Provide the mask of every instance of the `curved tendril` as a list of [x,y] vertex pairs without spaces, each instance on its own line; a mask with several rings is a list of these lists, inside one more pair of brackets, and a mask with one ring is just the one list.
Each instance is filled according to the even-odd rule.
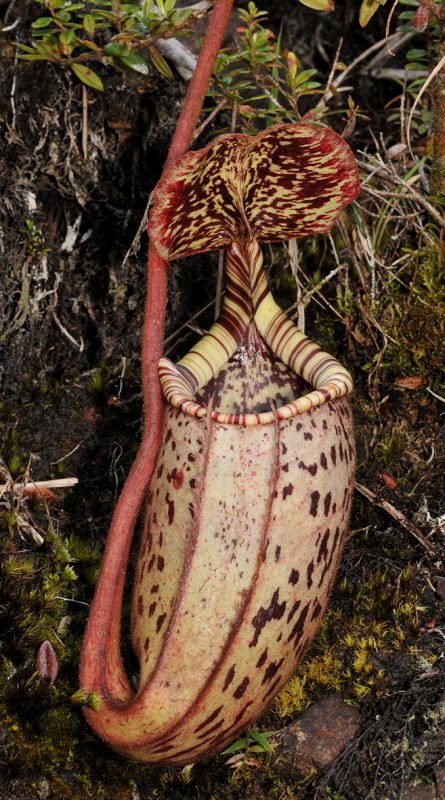
[[[101,570],[83,643],[80,668],[80,684],[88,692],[97,692],[102,704],[97,712],[85,706],[84,712],[95,732],[118,749],[121,745],[131,750],[131,733],[125,733],[132,702],[138,704],[122,663],[120,651],[120,635],[123,586],[131,541],[139,512],[145,497],[161,441],[163,409],[162,399],[157,378],[157,356],[162,352],[163,330],[166,302],[166,262],[151,245],[149,259],[149,275],[143,339],[142,378],[145,412],[144,436],[136,458],[117,505],[110,530]],[[167,159],[166,168],[188,150],[192,136],[232,7],[232,0],[216,0],[196,69],[185,100]]]

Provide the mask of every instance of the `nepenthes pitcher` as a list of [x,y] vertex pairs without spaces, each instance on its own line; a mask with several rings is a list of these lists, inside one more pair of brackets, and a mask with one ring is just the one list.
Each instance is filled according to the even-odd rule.
[[119,752],[138,761],[184,764],[217,752],[258,716],[287,681],[311,643],[327,603],[344,544],[352,496],[355,455],[351,412],[347,397],[352,387],[350,375],[335,359],[304,335],[273,301],[264,270],[261,243],[328,231],[340,212],[359,192],[357,169],[350,150],[340,137],[320,125],[305,122],[274,126],[255,138],[236,134],[221,137],[199,152],[188,153],[169,169],[156,189],[149,231],[153,243],[165,261],[226,246],[226,290],[220,319],[177,365],[162,357],[158,374],[166,402],[161,448],[149,487],[132,602],[132,643],[140,664],[139,688],[133,695],[123,686],[117,697],[103,696],[100,710],[86,712],[94,729]]

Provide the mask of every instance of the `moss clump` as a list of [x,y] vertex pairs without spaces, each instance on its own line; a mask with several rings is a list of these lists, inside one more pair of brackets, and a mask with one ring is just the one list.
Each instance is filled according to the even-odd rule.
[[123,358],[120,364],[116,366],[103,361],[90,374],[86,390],[89,395],[98,407],[106,407],[112,410],[118,409],[125,416],[132,415],[139,411],[140,391],[140,376],[139,369],[135,360]]
[[[2,553],[0,572],[0,626],[2,633],[0,648],[0,715],[3,721],[3,734],[0,746],[0,760],[7,780],[19,781],[22,774],[27,776],[19,796],[34,798],[45,794],[40,781],[49,781],[52,796],[82,800],[87,797],[101,797],[101,792],[87,793],[85,785],[86,773],[77,781],[76,750],[85,734],[83,723],[78,712],[70,708],[69,697],[76,687],[80,631],[85,623],[81,604],[76,602],[78,576],[76,566],[83,579],[94,579],[98,564],[98,551],[72,537],[68,540],[58,534],[49,517],[48,509],[23,490],[24,479],[19,479],[13,488],[0,497],[0,530]],[[59,677],[53,686],[37,671],[36,656],[39,646],[48,639],[56,652],[60,667]],[[0,466],[1,478],[4,482],[11,481],[11,474],[3,461]],[[65,779],[70,772],[73,779]]]
[[44,640],[48,638],[56,649],[60,647],[57,631],[67,613],[67,605],[63,598],[72,592],[77,576],[70,562],[72,558],[65,544],[52,528],[48,528],[45,538],[29,523],[32,529],[42,538],[42,542],[20,543],[20,529],[24,527],[21,514],[14,511],[11,518],[11,509],[3,520],[5,535],[3,544],[5,557],[1,567],[1,586],[0,623],[3,633],[0,653],[17,665],[25,663]]
[[411,256],[408,269],[404,272],[403,279],[394,284],[388,277],[388,284],[380,302],[380,307],[375,309],[374,315],[378,317],[381,328],[387,337],[387,345],[380,366],[387,385],[397,378],[414,375],[426,378],[430,381],[443,381],[443,366],[445,359],[445,287],[443,281],[443,270],[441,246],[434,231],[431,230],[431,242],[429,246],[418,249],[403,248],[402,252]]
[[367,703],[376,703],[384,697],[388,684],[385,665],[390,653],[403,652],[416,660],[415,638],[420,628],[419,611],[422,602],[421,592],[416,588],[410,569],[401,572],[387,566],[372,573],[366,567],[360,575],[344,577],[340,582],[334,598],[323,619],[316,637],[308,655],[284,690],[277,697],[271,710],[280,718],[289,718],[303,712],[321,691],[341,691],[350,702],[360,704],[366,699]]

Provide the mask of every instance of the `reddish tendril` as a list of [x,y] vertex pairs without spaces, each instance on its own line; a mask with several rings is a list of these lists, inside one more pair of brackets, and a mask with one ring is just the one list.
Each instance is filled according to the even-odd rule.
[[[148,282],[142,348],[142,379],[145,423],[141,445],[116,507],[108,538],[94,600],[91,609],[82,651],[80,670],[81,685],[108,697],[111,708],[120,702],[132,700],[133,692],[129,684],[121,661],[120,648],[120,624],[123,587],[133,532],[149,484],[160,445],[163,417],[163,403],[158,376],[157,366],[163,347],[167,285],[167,263],[150,247],[149,253]],[[189,88],[167,158],[165,168],[188,150],[212,72],[215,59],[220,47],[234,0],[216,0],[196,69]],[[90,721],[94,727],[94,717],[86,711]]]

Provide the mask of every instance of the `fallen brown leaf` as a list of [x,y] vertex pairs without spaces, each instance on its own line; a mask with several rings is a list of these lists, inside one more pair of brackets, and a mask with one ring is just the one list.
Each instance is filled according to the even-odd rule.
[[426,383],[425,377],[417,376],[407,376],[409,377],[401,378],[397,379],[396,384],[399,387],[411,390],[415,390],[419,388]]
[[384,472],[380,473],[378,473],[378,475],[386,485],[389,489],[394,490],[396,489],[398,484],[396,479],[392,476]]
[[43,500],[47,502],[51,502],[57,499],[57,495],[52,491],[48,488],[35,486],[26,487],[23,491],[23,495],[31,500]]

